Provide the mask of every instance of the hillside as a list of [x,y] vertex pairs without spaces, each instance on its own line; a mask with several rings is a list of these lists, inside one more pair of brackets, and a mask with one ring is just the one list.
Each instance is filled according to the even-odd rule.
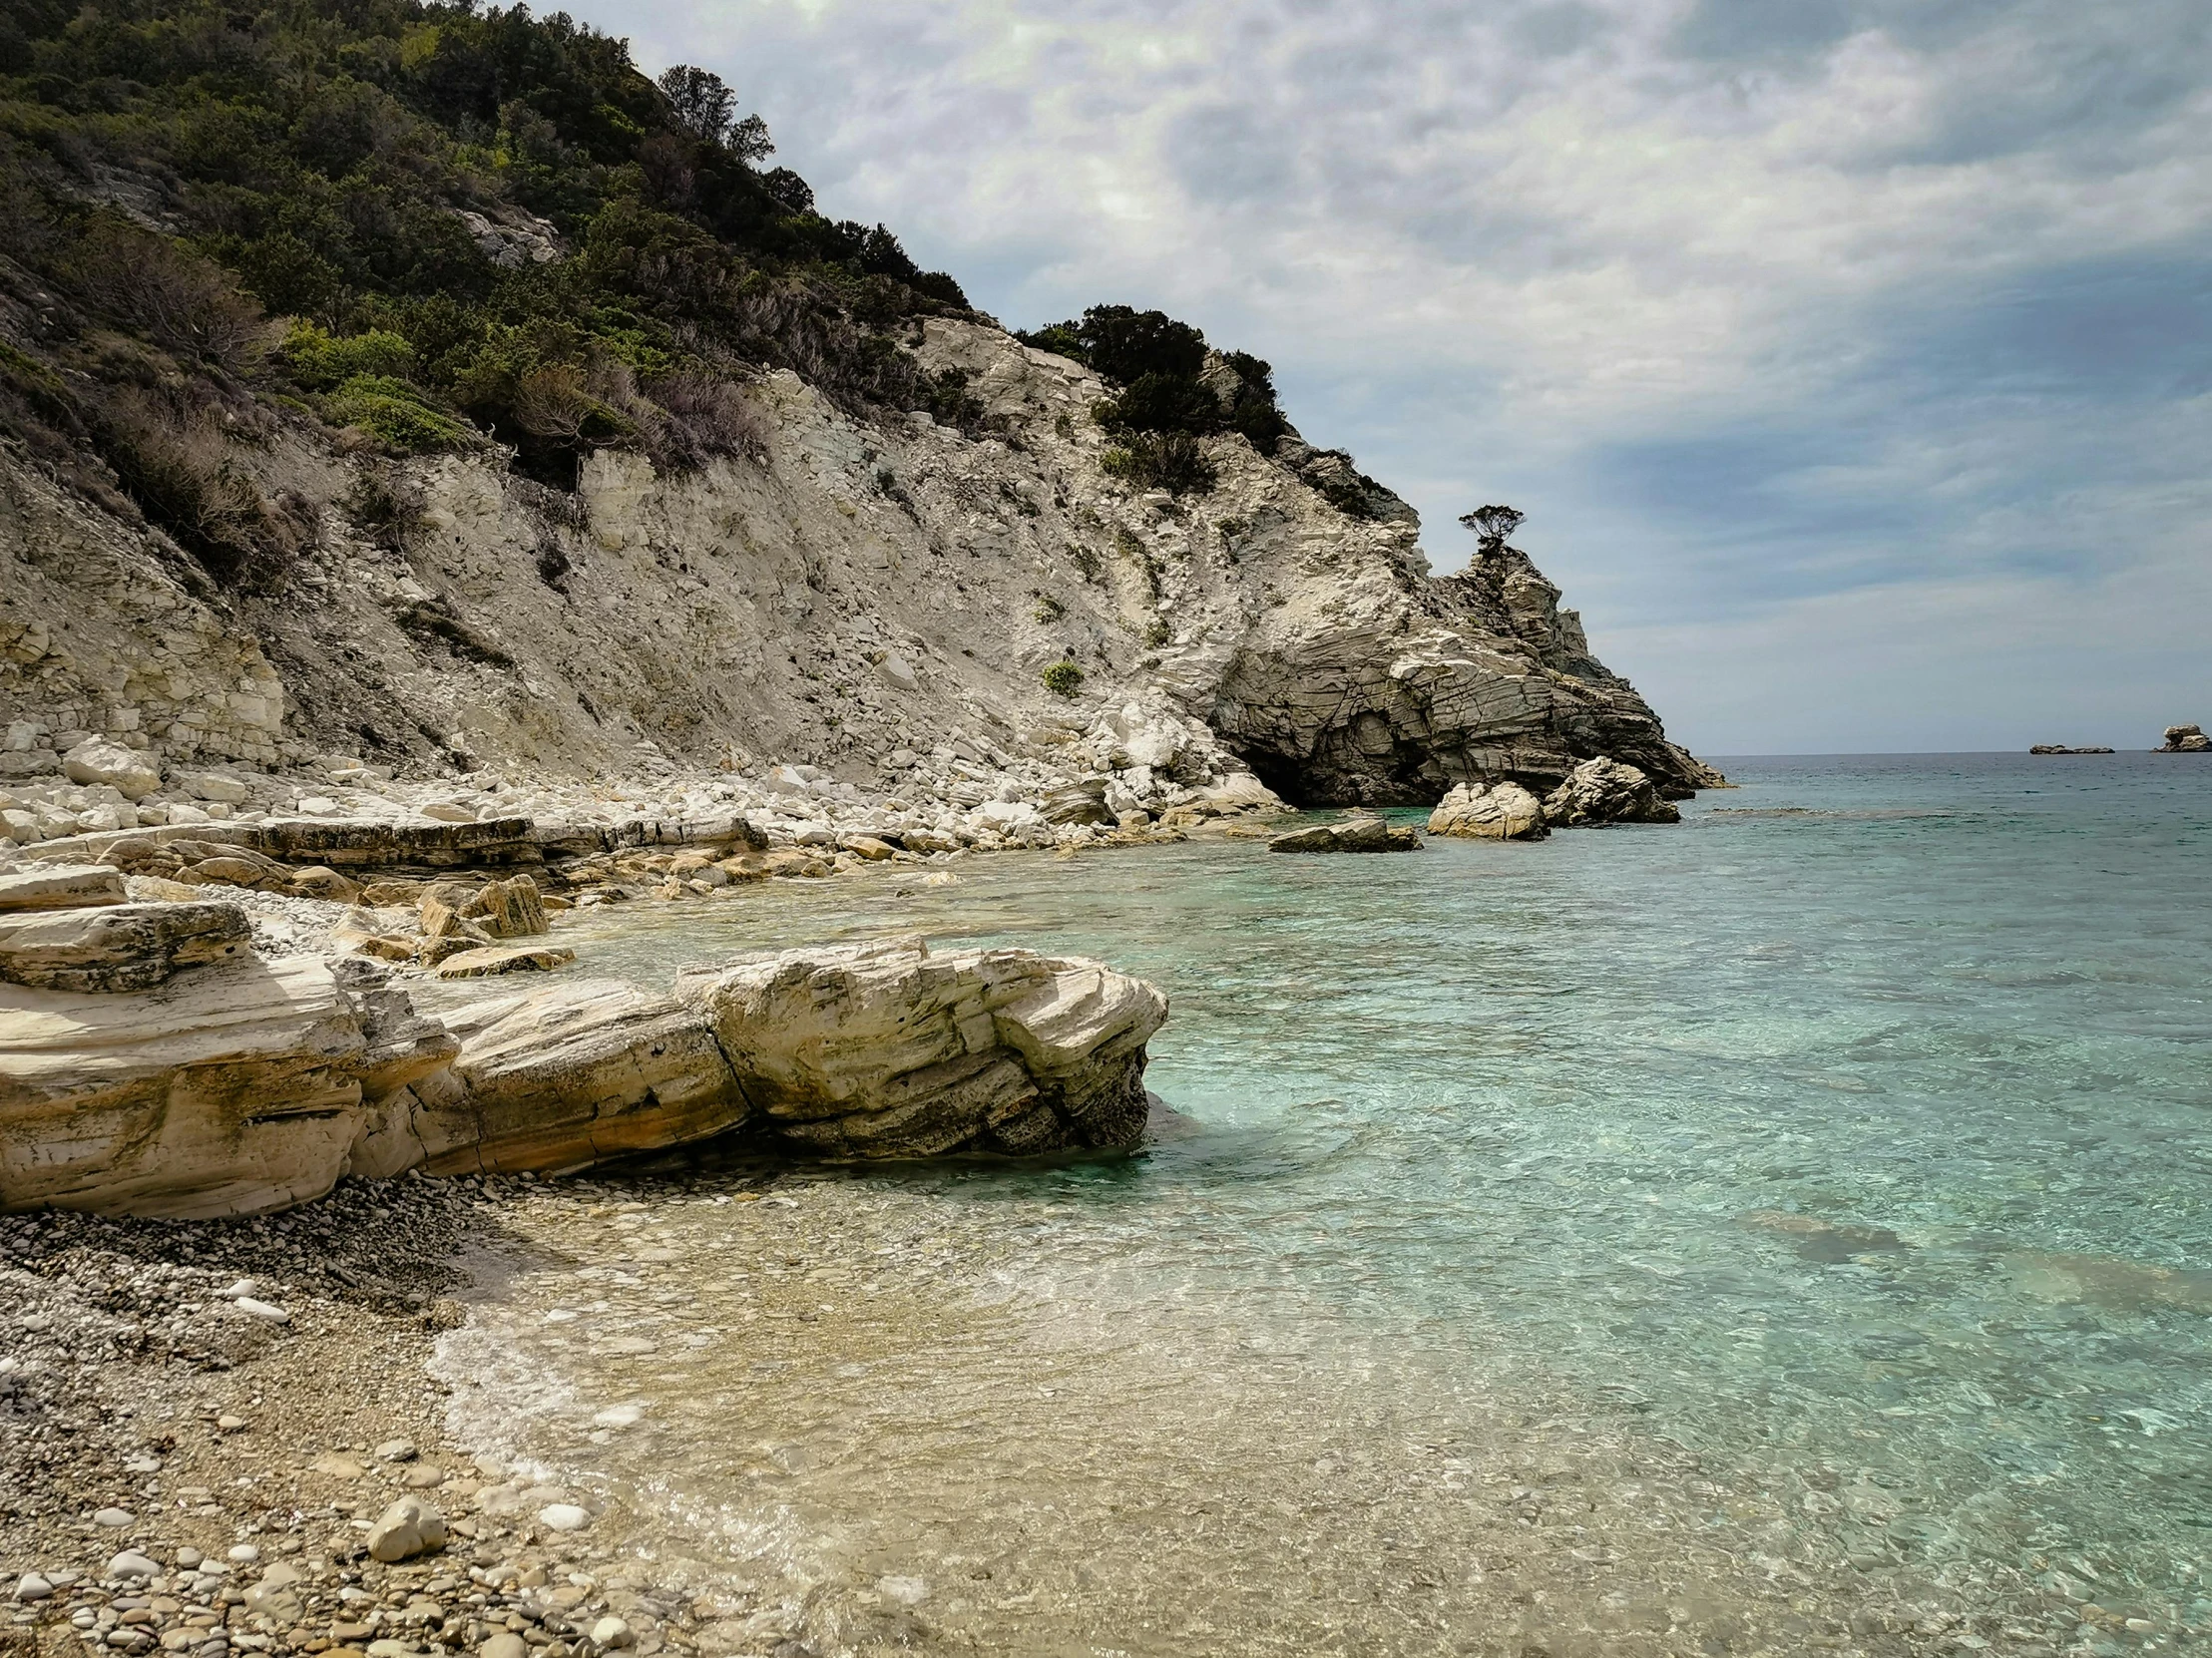
[[73,744],[105,734],[170,767],[219,761],[285,769],[336,754],[417,777],[517,767],[578,778],[811,763],[864,787],[952,788],[962,754],[1035,784],[1109,773],[1132,797],[1249,768],[1293,801],[1432,803],[1456,780],[1512,776],[1545,787],[1589,754],[1633,761],[1676,796],[1716,780],[1591,653],[1574,616],[1521,552],[1499,544],[1462,577],[1431,577],[1414,512],[1339,453],[1307,445],[1277,406],[1267,366],[1155,314],[1108,307],[1020,338],[970,308],[952,277],[918,270],[889,228],[829,220],[719,82],[694,70],[648,81],[620,43],[566,19],[418,4],[44,4],[12,8],[0,48],[0,696],[6,777],[54,779]]

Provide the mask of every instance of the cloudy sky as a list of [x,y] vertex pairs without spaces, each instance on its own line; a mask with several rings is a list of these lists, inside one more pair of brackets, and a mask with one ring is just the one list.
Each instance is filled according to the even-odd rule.
[[1639,684],[1678,737],[1707,754],[2012,748],[2042,739],[2149,747],[2167,722],[2212,719],[2212,15],[2202,0],[635,0],[595,20],[630,35],[646,67],[695,61],[732,82],[833,215],[885,221],[1009,326],[1033,326],[1105,300],[1161,307],[1273,362],[1291,416],[1311,442],[1342,446],[1421,509],[1438,569],[1465,562],[1460,511],[1504,499],[1532,515],[1519,539],[1581,611],[1600,655]]

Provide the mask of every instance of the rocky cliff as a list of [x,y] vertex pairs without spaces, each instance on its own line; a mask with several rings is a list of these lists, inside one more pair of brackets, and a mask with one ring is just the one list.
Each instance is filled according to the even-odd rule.
[[786,369],[742,387],[759,434],[749,455],[663,477],[643,454],[605,448],[584,460],[573,495],[515,476],[497,448],[396,463],[351,452],[311,418],[277,419],[224,457],[299,526],[299,548],[273,597],[219,589],[162,534],[103,508],[14,445],[0,449],[0,773],[35,781],[89,735],[109,735],[172,767],[221,759],[278,767],[335,751],[416,773],[513,766],[575,776],[799,760],[865,786],[899,782],[906,768],[956,737],[1026,756],[1045,774],[1122,772],[1169,758],[1113,752],[1096,716],[1134,701],[1191,715],[1284,796],[1300,802],[1432,803],[1456,782],[1511,778],[1548,789],[1579,758],[1601,753],[1637,764],[1674,795],[1711,781],[1628,684],[1595,660],[1574,615],[1524,555],[1508,549],[1461,576],[1431,577],[1412,509],[1362,479],[1348,512],[1345,461],[1290,438],[1265,459],[1235,433],[1206,440],[1220,483],[1202,496],[1136,492],[1101,467],[1110,441],[1090,416],[1106,383],[982,321],[930,318],[909,342],[930,371],[961,370],[982,411],[967,434],[918,413],[856,420]]

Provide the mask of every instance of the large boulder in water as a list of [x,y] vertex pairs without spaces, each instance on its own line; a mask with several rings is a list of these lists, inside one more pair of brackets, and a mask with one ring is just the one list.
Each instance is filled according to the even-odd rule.
[[1601,756],[1574,766],[1562,783],[1542,803],[1546,818],[1556,827],[1577,827],[1619,823],[1679,823],[1679,810],[1661,796],[1643,770]]
[[747,1095],[763,1114],[757,1126],[788,1142],[842,1157],[916,1157],[958,1152],[1032,1153],[1135,1144],[1145,1123],[1145,1043],[1166,1018],[1167,1000],[1154,988],[1096,962],[997,948],[933,955],[919,938],[889,943],[801,951],[679,975],[676,996],[707,1017]]
[[2208,738],[2197,724],[2184,724],[2165,728],[2160,752],[2203,752],[2212,751],[2212,738]]
[[1428,833],[1466,838],[1542,839],[1549,833],[1543,804],[1530,790],[1508,780],[1487,788],[1473,784],[1457,784],[1434,809],[1427,825]]

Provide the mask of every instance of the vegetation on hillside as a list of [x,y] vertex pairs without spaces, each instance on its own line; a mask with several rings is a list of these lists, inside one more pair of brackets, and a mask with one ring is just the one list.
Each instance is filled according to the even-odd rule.
[[532,475],[565,483],[581,453],[600,444],[631,444],[677,468],[758,443],[757,422],[728,382],[762,366],[791,368],[856,413],[880,407],[974,414],[973,400],[926,375],[900,338],[918,316],[967,312],[953,278],[918,268],[889,229],[824,217],[802,178],[764,163],[774,150],[765,126],[711,73],[682,66],[653,82],[632,63],[626,45],[564,15],[413,0],[11,0],[0,20],[0,425],[94,492],[115,487],[226,577],[281,558],[284,516],[214,456],[269,421],[253,394],[284,393],[395,453],[504,441]]

